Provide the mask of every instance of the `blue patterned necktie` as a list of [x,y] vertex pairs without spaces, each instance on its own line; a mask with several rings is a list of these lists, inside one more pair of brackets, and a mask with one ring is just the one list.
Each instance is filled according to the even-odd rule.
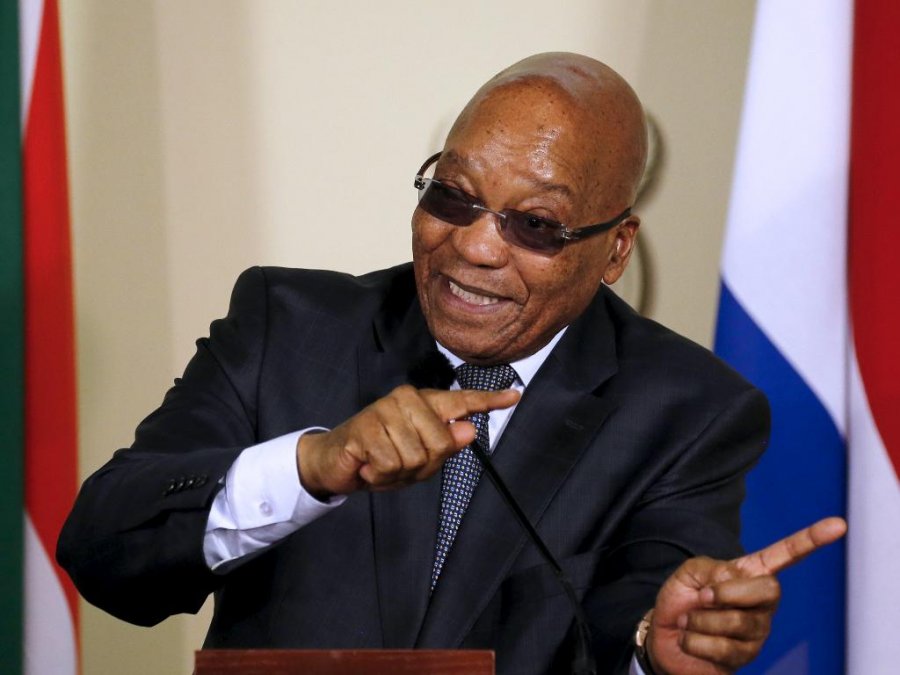
[[[443,466],[441,504],[435,555],[431,579],[431,589],[434,589],[455,538],[462,519],[482,472],[481,464],[469,445],[447,460]],[[509,388],[516,379],[516,374],[511,366],[504,364],[486,367],[463,364],[455,370],[460,388],[493,391]],[[468,418],[476,426],[476,443],[486,452],[490,452],[487,413],[475,413]]]

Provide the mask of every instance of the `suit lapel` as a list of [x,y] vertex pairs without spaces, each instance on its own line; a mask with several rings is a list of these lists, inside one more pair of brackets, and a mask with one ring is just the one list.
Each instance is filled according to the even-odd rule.
[[[440,497],[440,472],[430,479],[404,489],[370,494],[378,597],[382,618],[383,646],[387,648],[412,647],[427,607]],[[391,293],[383,311],[375,322],[371,340],[364,341],[359,353],[361,407],[368,405],[401,384],[408,383],[410,366],[428,353],[437,351],[416,300],[414,287],[401,293]]]
[[[528,387],[494,452],[494,464],[532,523],[536,524],[616,403],[609,397],[598,396],[596,389],[616,371],[614,329],[599,295],[584,315],[572,324]],[[425,648],[458,646],[501,584],[528,539],[486,476],[476,489],[426,614],[415,645]]]

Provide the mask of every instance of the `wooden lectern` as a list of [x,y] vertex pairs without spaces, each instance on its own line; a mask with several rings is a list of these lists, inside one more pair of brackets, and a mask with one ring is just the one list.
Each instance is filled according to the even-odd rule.
[[195,675],[495,675],[494,651],[481,650],[198,650],[195,659]]

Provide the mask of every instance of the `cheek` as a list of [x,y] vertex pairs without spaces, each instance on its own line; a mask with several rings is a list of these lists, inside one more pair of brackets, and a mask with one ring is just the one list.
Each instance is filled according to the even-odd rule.
[[562,253],[551,257],[540,257],[523,251],[516,262],[516,268],[531,291],[533,297],[558,297],[562,299],[569,289],[583,276],[587,266],[574,256],[567,256]]
[[527,322],[541,322],[552,316],[558,315],[570,299],[567,287],[571,272],[570,268],[564,261],[560,261],[550,258],[537,258],[531,257],[515,264],[517,271],[524,285],[528,290],[528,299],[526,305]]
[[530,320],[534,321],[552,317],[554,323],[560,322],[567,323],[573,320],[581,313],[596,293],[600,285],[605,267],[602,251],[592,248],[591,250],[577,251],[578,255],[551,258],[540,264],[536,264],[520,267],[523,272],[523,278],[530,291]]
[[447,238],[449,231],[448,227],[423,214],[418,208],[414,213],[412,220],[412,246],[414,256],[430,253],[439,247]]

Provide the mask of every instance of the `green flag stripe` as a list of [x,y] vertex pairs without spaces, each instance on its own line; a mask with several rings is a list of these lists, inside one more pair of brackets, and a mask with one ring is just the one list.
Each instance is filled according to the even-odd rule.
[[23,298],[22,275],[21,141],[17,2],[0,2],[0,440],[0,580],[0,672],[14,674],[22,673],[23,615],[23,455]]

